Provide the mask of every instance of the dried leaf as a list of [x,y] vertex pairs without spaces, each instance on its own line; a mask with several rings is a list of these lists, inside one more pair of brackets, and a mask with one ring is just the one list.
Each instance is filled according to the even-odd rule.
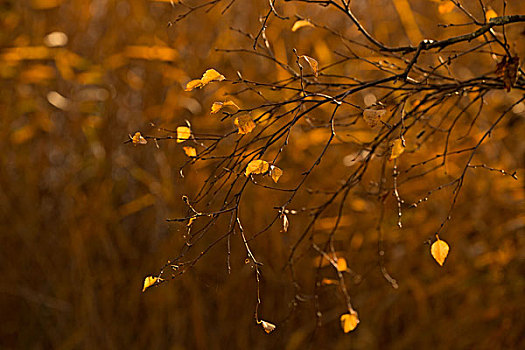
[[346,259],[342,258],[338,258],[336,262],[337,262],[337,270],[340,272],[345,272],[347,269],[347,264]]
[[142,292],[146,292],[144,291],[157,283],[161,281],[163,281],[163,279],[158,277],[152,276],[147,276],[144,281],[143,288]]
[[404,152],[405,148],[401,139],[397,139],[393,141],[392,146],[392,152],[390,158],[390,160],[396,159],[397,158]]
[[292,32],[294,32],[301,28],[306,27],[314,27],[312,23],[311,23],[307,20],[299,20],[295,22],[292,27]]
[[177,143],[181,143],[185,141],[190,138],[191,134],[191,130],[188,127],[184,126],[181,126],[177,127]]
[[341,326],[344,332],[344,333],[348,333],[356,328],[359,322],[360,322],[358,318],[357,313],[354,312],[352,313],[343,314],[340,318]]
[[145,145],[143,144],[147,144],[147,140],[142,136],[140,132],[136,132],[132,138],[132,143],[135,145],[140,144]]
[[256,125],[252,118],[250,114],[245,114],[235,118],[234,123],[238,128],[238,134],[247,134],[251,132],[256,126]]
[[368,125],[372,128],[376,127],[379,123],[382,116],[386,114],[386,110],[382,109],[381,110],[369,109],[365,109],[363,112],[363,118]]
[[188,157],[196,157],[197,153],[195,148],[193,147],[186,147],[186,145],[183,149],[185,153]]
[[286,214],[282,214],[282,224],[283,228],[282,228],[281,232],[287,232],[289,227],[289,221]]
[[245,175],[248,176],[251,174],[263,174],[267,172],[269,168],[269,163],[263,160],[253,160],[248,164],[246,169],[245,171]]
[[431,246],[431,254],[436,261],[440,266],[443,266],[445,260],[448,254],[450,249],[448,244],[444,241],[439,239],[440,238],[436,235],[437,239]]
[[266,333],[271,333],[276,327],[275,325],[266,321],[261,320],[256,323],[261,324]]
[[274,182],[277,183],[280,177],[282,176],[283,172],[280,168],[273,165],[271,165],[270,168],[270,174]]
[[212,104],[211,113],[212,114],[214,114],[218,112],[224,107],[228,106],[232,106],[238,109],[240,109],[233,101],[229,100],[228,101],[222,102],[215,102]]
[[510,57],[504,56],[501,62],[497,64],[496,74],[503,79],[505,89],[506,89],[508,93],[517,81],[517,74],[519,67],[519,56]]
[[310,66],[313,71],[315,76],[317,77],[318,75],[318,62],[314,58],[304,55],[300,56],[300,57],[305,59]]
[[203,75],[201,79],[202,84],[205,85],[212,81],[221,81],[226,79],[225,77],[214,69],[208,69]]

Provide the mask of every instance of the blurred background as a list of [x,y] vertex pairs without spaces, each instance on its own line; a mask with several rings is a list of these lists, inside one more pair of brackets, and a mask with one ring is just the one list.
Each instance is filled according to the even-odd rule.
[[[344,252],[350,267],[363,277],[349,283],[349,294],[362,322],[352,334],[342,334],[338,316],[347,311],[336,286],[325,286],[321,292],[322,325],[317,329],[312,295],[315,264],[310,260],[299,267],[299,278],[305,282],[304,301],[291,307],[296,292],[284,267],[292,240],[309,219],[298,215],[290,218],[290,234],[282,234],[277,226],[253,241],[252,249],[264,264],[259,316],[278,326],[269,336],[253,319],[256,296],[253,268],[244,263],[245,251],[239,237],[232,240],[231,274],[226,270],[226,244],[211,249],[188,274],[141,294],[143,280],[179,253],[186,230],[185,223],[168,223],[165,219],[187,215],[182,196],[195,194],[211,171],[214,163],[186,167],[184,179],[178,172],[188,159],[177,142],[153,142],[135,147],[126,140],[138,130],[144,135],[160,135],[158,127],[173,129],[189,121],[195,129],[210,133],[234,129],[209,116],[210,104],[233,90],[231,84],[217,84],[193,93],[183,92],[185,84],[213,67],[233,81],[240,70],[245,78],[270,82],[287,76],[272,63],[249,55],[222,53],[215,48],[251,48],[253,42],[231,27],[256,35],[260,25],[257,19],[268,12],[267,1],[237,1],[222,15],[228,1],[200,9],[175,22],[187,9],[176,1],[74,0],[0,1],[0,107],[3,136],[0,140],[0,349],[145,349],[300,349],[308,345],[316,349],[489,349],[525,347],[525,289],[524,212],[525,104],[517,105],[483,148],[481,162],[518,174],[519,180],[482,169],[471,170],[445,235],[452,249],[443,269],[432,260],[426,240],[431,239],[450,203],[451,192],[437,193],[428,203],[405,215],[403,231],[396,228],[396,201],[389,198],[384,219],[386,266],[400,286],[394,290],[378,269],[376,222],[380,206],[363,196],[352,199],[351,209],[342,225],[337,249]],[[468,20],[447,1],[376,0],[352,4],[356,14],[377,38],[392,45],[416,43],[423,38],[437,39],[466,32],[474,27],[438,28],[437,23],[460,23]],[[343,16],[321,6],[276,3],[289,20],[271,20],[267,34],[277,56],[293,65],[292,47],[317,59],[322,67],[339,59],[334,50],[345,51],[341,40],[315,28],[291,32],[295,13],[329,25],[359,40],[359,35]],[[311,162],[322,142],[314,133],[305,133],[302,141],[293,146],[296,151],[283,164],[283,183],[292,186],[285,173],[301,173]],[[246,232],[255,232],[268,221],[269,204],[283,199],[253,192],[244,208]],[[311,179],[322,187],[344,171],[344,149],[327,154],[327,168]],[[488,94],[483,116],[500,113],[524,92],[495,90]],[[413,202],[448,177],[440,172],[405,190]],[[525,57],[523,23],[507,28],[512,47],[521,58]],[[466,59],[457,69],[458,76],[467,76],[481,67],[495,69],[494,61],[476,62]],[[507,13],[525,14],[525,3],[516,0],[508,3]],[[335,220],[326,216],[315,230],[328,231]],[[503,12],[501,1],[487,1],[497,14]],[[443,148],[427,148],[423,158],[430,158]],[[348,64],[343,72],[354,74],[359,67]],[[491,124],[484,118],[477,136]],[[219,234],[225,230],[218,225],[214,230]],[[310,201],[308,193],[299,200]]]

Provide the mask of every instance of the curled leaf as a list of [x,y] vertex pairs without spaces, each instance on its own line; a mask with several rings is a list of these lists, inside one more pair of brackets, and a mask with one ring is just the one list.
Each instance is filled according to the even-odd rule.
[[347,269],[347,264],[346,259],[342,258],[338,258],[337,261],[337,270],[340,272],[345,272]]
[[140,144],[145,145],[143,144],[147,144],[147,140],[142,136],[140,132],[136,132],[132,138],[132,143],[135,145]]
[[282,176],[283,172],[280,168],[273,165],[271,165],[270,168],[270,174],[274,182],[277,183],[280,177]]
[[509,92],[516,82],[517,80],[517,74],[519,67],[519,56],[510,57],[504,56],[501,62],[497,64],[496,74],[503,79],[505,89]]
[[248,176],[251,174],[263,174],[267,172],[269,168],[269,163],[263,160],[253,160],[248,164],[246,169],[245,171],[245,175]]
[[191,81],[187,83],[185,90],[186,91],[191,91],[196,88],[200,88],[206,85],[212,81],[220,81],[225,80],[225,77],[214,69],[208,69],[203,75],[201,79],[196,79]]
[[196,157],[197,153],[196,154],[196,149],[193,147],[188,147],[184,146],[183,149],[185,153],[188,157]]
[[191,91],[196,88],[200,88],[200,87],[204,86],[204,85],[200,79],[196,79],[191,81],[186,84],[185,91]]
[[340,318],[341,326],[344,332],[344,333],[348,333],[356,328],[359,322],[360,322],[358,318],[357,313],[354,312],[352,313],[343,314]]
[[316,77],[318,76],[318,62],[314,58],[304,55],[300,56],[300,57],[305,59],[310,66]]
[[228,106],[232,106],[238,109],[240,108],[232,101],[230,100],[223,102],[214,102],[212,105],[211,110],[211,114],[213,114],[217,113],[223,108]]
[[256,125],[252,118],[250,114],[245,114],[235,118],[234,123],[238,128],[238,134],[247,134],[251,132],[256,126]]
[[301,28],[306,27],[314,27],[312,23],[311,23],[307,20],[299,20],[295,22],[292,27],[292,32],[294,32]]
[[385,116],[386,110],[382,109],[381,110],[369,109],[368,108],[363,111],[363,118],[366,123],[372,128],[376,127],[379,123],[381,119],[381,118],[384,114]]
[[225,77],[214,69],[208,69],[203,75],[201,79],[202,84],[205,85],[212,81],[221,81],[226,79]]
[[181,126],[177,127],[177,143],[181,143],[185,141],[190,138],[191,134],[191,130],[188,127],[184,126]]
[[145,292],[145,290],[152,286],[161,281],[163,281],[163,279],[158,277],[152,276],[147,276],[144,281],[143,288],[142,292]]
[[392,160],[398,158],[405,150],[405,145],[404,147],[403,142],[401,139],[397,139],[393,141],[392,146],[392,151],[389,160]]
[[431,246],[431,254],[436,261],[440,266],[443,266],[445,260],[448,254],[450,249],[448,244],[444,241],[439,239],[439,236],[436,235],[437,239]]
[[262,320],[261,320],[257,322],[259,325],[260,323],[266,333],[271,333],[276,327],[275,325],[269,322]]

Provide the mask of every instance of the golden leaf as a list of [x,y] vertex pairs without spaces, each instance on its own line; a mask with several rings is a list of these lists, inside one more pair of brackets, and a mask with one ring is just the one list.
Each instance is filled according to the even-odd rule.
[[248,164],[246,169],[245,171],[245,175],[248,176],[251,174],[263,174],[267,172],[269,168],[269,163],[263,160],[253,160]]
[[445,241],[438,239],[440,238],[436,235],[437,240],[431,245],[431,254],[436,261],[440,266],[443,266],[445,260],[449,252],[449,246]]
[[200,88],[206,85],[212,81],[220,81],[225,80],[225,77],[215,70],[213,69],[208,69],[203,75],[201,79],[196,79],[189,82],[188,82],[186,86],[185,91],[191,91],[196,88]]
[[337,262],[337,270],[340,272],[345,272],[347,269],[347,264],[346,259],[342,258],[338,258],[336,262]]
[[226,78],[214,69],[208,69],[203,75],[201,79],[202,84],[205,85],[212,81],[221,81],[226,79]]
[[193,147],[188,147],[184,146],[183,149],[185,153],[188,157],[196,157],[197,153],[196,154],[196,149]]
[[357,313],[354,312],[352,313],[343,314],[340,318],[341,326],[344,332],[344,333],[348,333],[356,328],[359,322],[360,322],[358,318]]
[[251,132],[256,126],[256,125],[252,118],[250,114],[246,114],[239,117],[235,118],[234,123],[238,128],[238,134],[246,134]]
[[488,22],[493,18],[498,17],[497,13],[491,8],[489,6],[489,9],[485,14],[486,21]]
[[317,77],[318,75],[318,62],[314,58],[304,55],[300,56],[300,57],[305,59],[310,66],[313,71],[315,76]]
[[390,157],[389,160],[392,160],[397,158],[404,152],[405,148],[401,139],[397,139],[393,141],[392,146],[392,152]]
[[224,107],[228,106],[232,106],[238,109],[240,109],[233,101],[229,100],[228,101],[222,102],[215,102],[212,104],[211,113],[212,114],[214,114],[218,112]]
[[145,290],[159,282],[164,280],[162,278],[151,276],[147,276],[144,281],[143,288],[142,292],[145,292]]
[[338,285],[339,283],[339,281],[332,279],[324,278],[321,280],[321,284],[324,285]]
[[200,79],[195,79],[197,80],[193,80],[187,83],[185,90],[186,91],[191,91],[196,88],[199,87],[199,88],[203,86],[205,86],[204,85]]
[[132,142],[134,145],[141,144],[147,144],[147,140],[142,136],[140,132],[136,132],[132,138]]
[[181,143],[185,141],[190,138],[191,134],[191,130],[188,127],[184,126],[181,126],[177,127],[177,143]]
[[294,32],[301,28],[306,27],[314,27],[312,23],[311,23],[307,20],[299,20],[294,23],[292,28],[292,32]]
[[271,333],[276,327],[275,325],[266,321],[261,320],[256,323],[261,324],[266,333]]
[[282,175],[283,173],[282,169],[279,168],[273,165],[270,166],[271,172],[271,176],[274,182],[277,183],[279,179]]
[[445,2],[447,3],[440,4],[438,7],[438,11],[440,14],[444,14],[449,13],[454,9],[455,5],[454,3],[450,2]]
[[365,109],[363,112],[363,118],[368,125],[372,128],[376,127],[380,121],[381,117],[386,114],[386,110],[382,109],[382,110],[369,109]]

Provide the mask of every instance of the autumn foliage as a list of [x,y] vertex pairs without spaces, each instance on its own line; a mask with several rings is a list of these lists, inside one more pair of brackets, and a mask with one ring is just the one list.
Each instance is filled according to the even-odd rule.
[[525,75],[521,67],[525,54],[525,4],[519,1],[402,0],[252,1],[219,0],[91,1],[35,0],[0,4],[0,65],[3,136],[0,146],[0,197],[2,281],[0,285],[0,348],[275,349],[448,349],[523,348],[524,275]]

